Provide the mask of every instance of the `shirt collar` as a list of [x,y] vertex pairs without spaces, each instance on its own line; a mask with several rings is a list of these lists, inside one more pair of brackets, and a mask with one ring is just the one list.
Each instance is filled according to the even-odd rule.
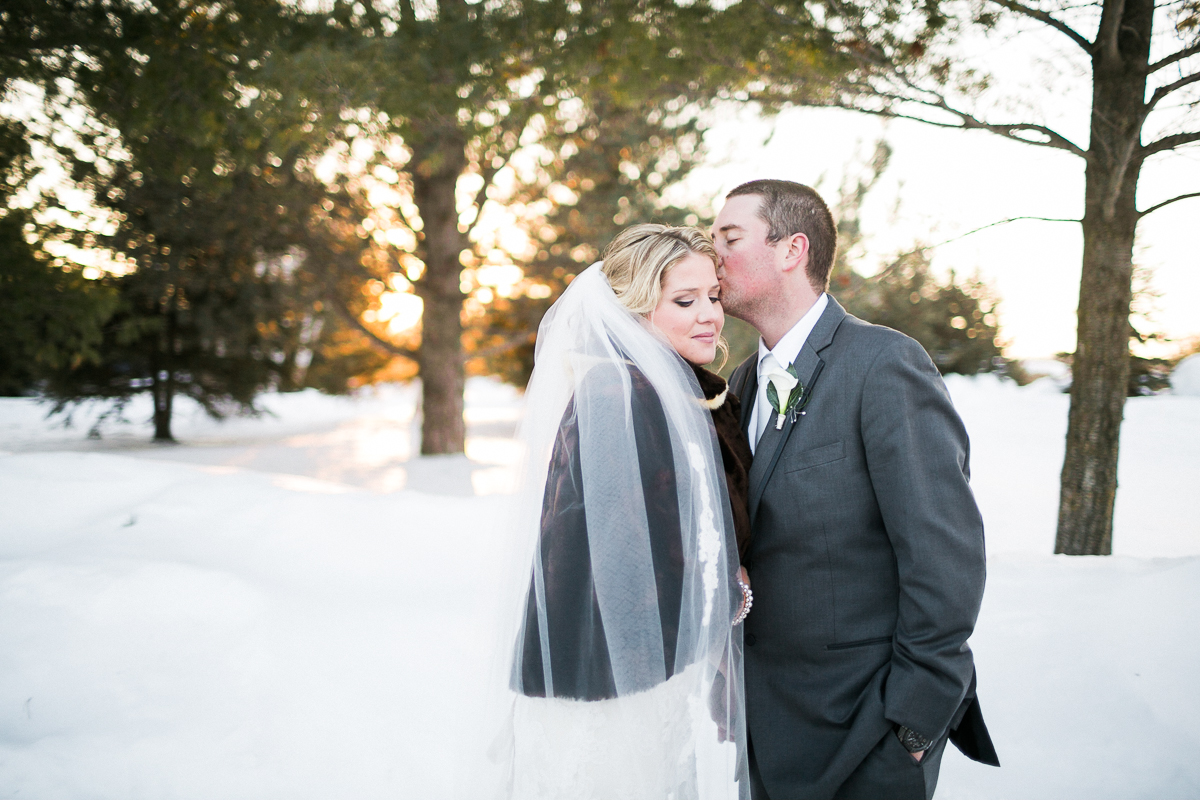
[[774,355],[779,364],[785,368],[795,361],[811,332],[828,304],[828,297],[827,293],[822,293],[815,303],[795,325],[782,337],[773,349],[768,349],[760,336],[759,345],[758,360],[760,367],[763,358],[769,353]]

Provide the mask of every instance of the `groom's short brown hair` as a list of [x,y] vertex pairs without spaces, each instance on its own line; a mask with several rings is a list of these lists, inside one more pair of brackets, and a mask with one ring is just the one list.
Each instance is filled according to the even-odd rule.
[[810,187],[791,181],[764,179],[744,183],[727,194],[727,199],[743,195],[756,195],[763,198],[758,215],[769,226],[767,242],[775,243],[797,233],[804,233],[809,239],[809,262],[807,268],[807,277],[814,290],[820,292],[827,290],[837,245],[837,229],[829,208],[817,192]]

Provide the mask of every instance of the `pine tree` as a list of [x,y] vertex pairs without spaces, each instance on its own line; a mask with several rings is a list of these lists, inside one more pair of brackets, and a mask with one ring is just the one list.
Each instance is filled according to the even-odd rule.
[[63,366],[52,374],[45,387],[59,408],[94,396],[115,400],[118,411],[135,393],[150,392],[154,399],[154,439],[172,441],[171,422],[176,395],[188,395],[213,415],[254,410],[254,396],[279,383],[286,358],[286,337],[279,332],[294,296],[293,272],[287,268],[287,255],[315,200],[309,188],[295,179],[295,164],[305,148],[287,137],[296,126],[280,123],[272,96],[259,97],[254,81],[285,18],[278,7],[262,3],[231,4],[202,13],[190,3],[163,1],[129,23],[118,46],[80,64],[73,78],[79,90],[73,101],[90,110],[91,128],[76,132],[84,147],[68,150],[76,178],[114,222],[111,232],[65,233],[85,248],[106,247],[127,263],[128,273],[103,281],[119,298],[118,310],[106,324],[99,362]]
[[[675,179],[693,160],[681,147],[678,166],[672,166],[672,144],[688,140],[687,123],[675,121],[757,79],[763,42],[777,31],[773,15],[755,7],[716,11],[706,3],[678,4],[670,0],[591,3],[469,3],[462,0],[439,0],[419,14],[411,2],[339,4],[330,25],[331,35],[312,59],[314,76],[329,77],[341,93],[343,111],[372,109],[371,121],[391,127],[380,146],[398,142],[397,156],[378,166],[397,175],[398,200],[389,225],[413,235],[396,258],[424,307],[418,343],[400,346],[376,328],[369,329],[383,347],[418,360],[423,390],[422,453],[461,453],[463,446],[462,396],[468,356],[476,369],[497,369],[518,382],[529,369],[532,333],[543,310],[611,236],[613,225],[652,219],[683,221],[687,213],[664,206],[652,181]],[[492,265],[495,243],[484,244],[481,222],[491,200],[520,210],[520,224],[534,241],[529,253],[509,253],[510,261],[530,272],[506,298],[478,280],[480,271]],[[789,55],[771,61],[780,68],[800,67],[817,75],[820,58],[810,41],[789,32]],[[593,214],[585,196],[597,192]],[[604,201],[625,203],[600,211]]]

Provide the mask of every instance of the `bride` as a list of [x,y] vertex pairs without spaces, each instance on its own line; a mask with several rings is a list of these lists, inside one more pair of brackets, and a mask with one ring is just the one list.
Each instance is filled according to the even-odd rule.
[[723,322],[713,245],[700,230],[645,224],[623,230],[594,265],[575,278],[541,323],[520,438],[526,458],[511,551],[522,565],[512,593],[499,691],[504,696],[502,729],[490,748],[494,796],[528,800],[547,798],[690,800],[749,798],[743,712],[741,621],[752,599],[739,566],[739,539],[744,549],[749,528],[744,499],[750,452],[740,432],[738,406],[719,377],[700,368],[717,354]]

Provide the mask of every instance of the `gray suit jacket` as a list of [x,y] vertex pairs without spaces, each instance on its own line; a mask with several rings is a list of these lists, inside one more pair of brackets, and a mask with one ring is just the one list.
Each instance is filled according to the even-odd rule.
[[[831,797],[895,722],[934,739],[949,733],[970,716],[972,741],[955,743],[975,759],[996,760],[974,698],[974,667],[967,641],[977,620],[985,579],[983,524],[969,484],[968,437],[938,372],[920,345],[903,334],[850,317],[832,297],[795,362],[799,379],[813,391],[804,412],[777,432],[774,412],[756,452],[749,478],[752,539],[746,560],[757,602],[746,622],[745,679],[749,736],[764,787],[775,800]],[[744,429],[757,391],[756,355],[736,369],[729,384],[742,399]]]

